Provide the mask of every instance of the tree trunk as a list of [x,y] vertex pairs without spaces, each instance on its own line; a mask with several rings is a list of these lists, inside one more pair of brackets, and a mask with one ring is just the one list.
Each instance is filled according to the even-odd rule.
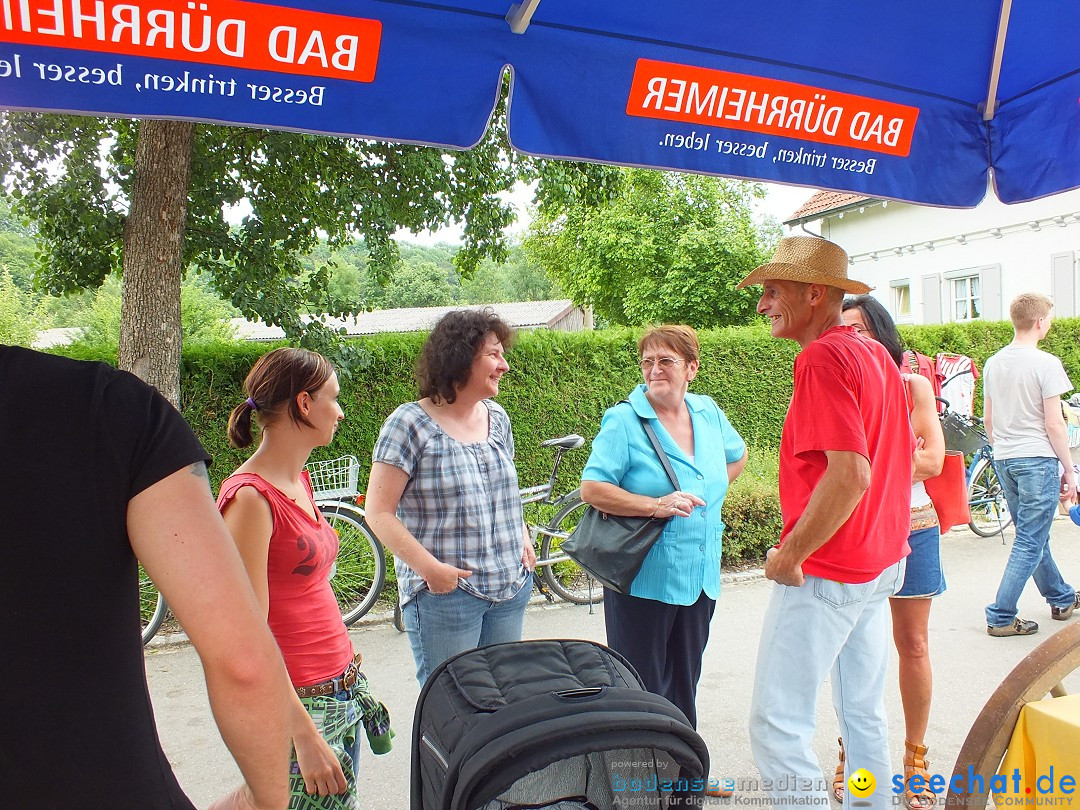
[[155,387],[179,408],[181,343],[181,318],[180,289],[183,272],[183,248],[195,125],[189,122],[145,120],[139,124],[131,201],[123,238],[123,293],[119,357],[120,368],[130,371]]

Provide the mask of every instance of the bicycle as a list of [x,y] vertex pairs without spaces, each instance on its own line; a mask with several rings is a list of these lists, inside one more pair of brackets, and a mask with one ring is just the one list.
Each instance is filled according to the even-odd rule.
[[972,457],[966,469],[968,503],[971,516],[969,527],[975,534],[984,537],[991,537],[1002,533],[1012,522],[1012,516],[993,462],[993,451],[980,420],[950,411],[948,401],[938,397],[938,401],[944,406],[940,416],[947,449],[960,451]]
[[367,525],[363,508],[359,505],[362,498],[358,485],[360,464],[355,456],[348,455],[337,459],[309,463],[306,468],[312,483],[315,503],[324,517],[340,537],[338,554],[330,579],[344,623],[349,626],[368,613],[377,601],[386,581],[386,564],[384,548]]
[[580,497],[580,487],[560,496],[554,496],[557,474],[564,453],[583,446],[585,438],[572,434],[567,436],[541,441],[541,447],[555,447],[555,457],[548,481],[544,484],[524,488],[519,491],[524,507],[532,504],[553,507],[555,514],[546,524],[528,522],[530,536],[537,551],[537,560],[534,578],[540,592],[553,601],[545,591],[545,587],[566,601],[578,604],[596,604],[603,600],[602,589],[577,564],[561,551],[562,542],[570,536],[588,505]]
[[142,642],[144,646],[151,640],[161,627],[168,611],[168,607],[165,600],[141,565],[140,563],[138,567],[139,583],[139,598]]

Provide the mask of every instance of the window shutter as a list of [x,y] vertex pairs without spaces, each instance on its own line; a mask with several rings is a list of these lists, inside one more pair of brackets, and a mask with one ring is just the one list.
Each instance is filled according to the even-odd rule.
[[1001,264],[985,265],[979,269],[981,281],[981,320],[1001,320],[1003,316],[1001,276]]
[[922,276],[922,307],[923,315],[922,322],[928,324],[937,324],[942,323],[942,299],[941,278],[940,274],[930,274]]
[[1074,252],[1070,252],[1051,254],[1051,293],[1055,306],[1054,315],[1061,317],[1072,317],[1077,314],[1076,299],[1076,280],[1074,260]]

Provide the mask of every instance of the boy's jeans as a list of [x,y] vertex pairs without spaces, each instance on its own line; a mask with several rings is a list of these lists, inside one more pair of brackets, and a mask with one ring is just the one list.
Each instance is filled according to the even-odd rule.
[[1075,590],[1065,582],[1049,550],[1050,528],[1057,509],[1060,484],[1057,458],[1033,457],[996,460],[994,464],[1015,523],[1016,532],[1011,552],[997,592],[996,601],[985,609],[988,626],[999,627],[1011,624],[1017,617],[1017,603],[1029,578],[1033,578],[1042,595],[1052,607],[1066,607],[1075,601]]

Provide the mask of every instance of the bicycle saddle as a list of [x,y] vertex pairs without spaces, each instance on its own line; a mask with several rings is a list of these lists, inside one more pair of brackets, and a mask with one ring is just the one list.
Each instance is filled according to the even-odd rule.
[[576,434],[572,434],[567,436],[543,441],[540,446],[545,447],[554,446],[566,450],[575,449],[583,445],[586,440],[581,436]]

